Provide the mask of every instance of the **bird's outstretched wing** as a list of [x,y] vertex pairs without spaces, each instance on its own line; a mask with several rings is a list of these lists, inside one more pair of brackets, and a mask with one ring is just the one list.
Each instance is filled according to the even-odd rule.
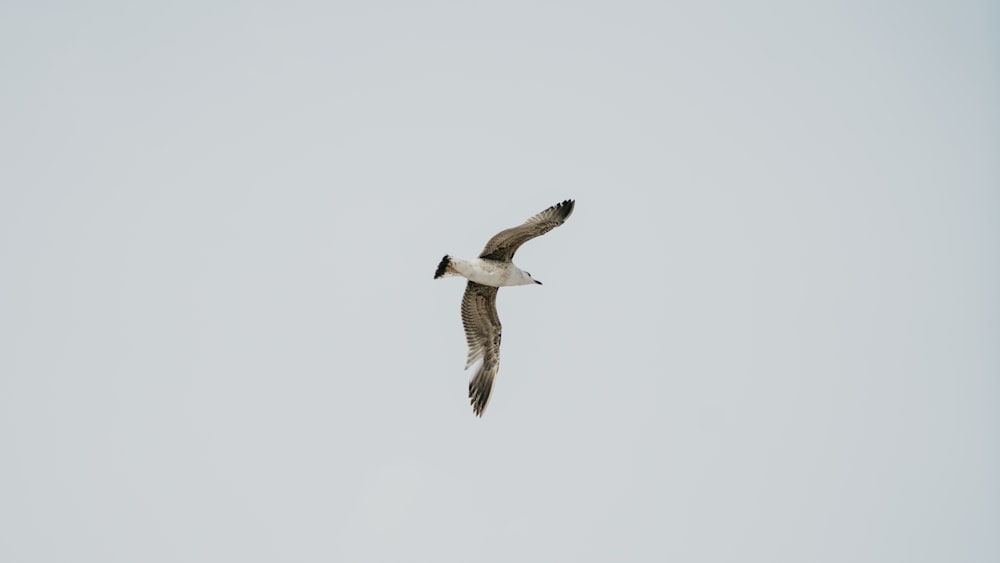
[[573,211],[575,200],[566,200],[533,216],[519,226],[503,230],[488,241],[479,257],[499,261],[511,261],[518,248],[527,241],[544,234],[558,226],[563,224]]
[[470,401],[477,416],[481,416],[488,403],[494,379],[499,367],[499,350],[501,338],[501,325],[496,309],[496,297],[498,288],[469,281],[464,294],[461,307],[461,314],[468,345],[467,369],[478,360],[482,360],[476,372],[469,382],[469,391]]

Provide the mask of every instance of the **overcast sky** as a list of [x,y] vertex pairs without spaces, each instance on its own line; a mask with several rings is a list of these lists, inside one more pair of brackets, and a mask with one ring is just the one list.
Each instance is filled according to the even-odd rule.
[[[3,2],[0,13],[0,560],[6,562],[451,562],[572,561],[795,562],[996,562],[1000,555],[1000,8],[995,2],[184,2],[56,2]],[[497,296],[504,337],[498,379],[485,417],[477,419],[468,405],[460,279],[431,279],[442,254],[474,258],[489,237],[568,197],[578,202],[568,223],[521,248],[515,261],[546,285],[505,288]]]

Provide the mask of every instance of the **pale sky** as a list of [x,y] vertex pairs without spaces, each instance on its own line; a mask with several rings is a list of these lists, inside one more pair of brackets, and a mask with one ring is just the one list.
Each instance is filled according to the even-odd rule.
[[[0,4],[0,562],[315,562],[996,562],[1000,552],[1000,8],[995,2],[272,2],[53,2]],[[464,282],[431,279],[442,254],[474,258],[489,237],[568,197],[578,202],[568,223],[521,248],[514,261],[546,284],[501,289],[497,305],[504,326],[500,373],[484,418],[472,416],[459,306]]]

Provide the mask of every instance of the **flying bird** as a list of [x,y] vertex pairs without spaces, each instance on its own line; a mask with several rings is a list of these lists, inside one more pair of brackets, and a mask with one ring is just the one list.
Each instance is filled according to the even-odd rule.
[[498,287],[535,284],[542,285],[529,274],[512,263],[513,255],[522,244],[563,224],[573,211],[575,200],[565,200],[531,217],[521,225],[501,231],[489,240],[477,259],[465,260],[445,255],[436,269],[434,279],[455,275],[465,277],[468,281],[461,305],[461,315],[468,345],[466,370],[477,361],[482,361],[469,383],[469,398],[475,414],[481,417],[487,405],[499,364],[499,350],[501,338],[501,323],[496,310],[496,299]]

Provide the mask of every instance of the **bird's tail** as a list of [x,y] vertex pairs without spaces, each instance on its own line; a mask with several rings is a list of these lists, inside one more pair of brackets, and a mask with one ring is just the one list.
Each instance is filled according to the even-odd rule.
[[456,274],[456,271],[452,265],[451,261],[452,259],[450,255],[445,255],[442,259],[437,268],[433,279],[437,279],[450,274]]

